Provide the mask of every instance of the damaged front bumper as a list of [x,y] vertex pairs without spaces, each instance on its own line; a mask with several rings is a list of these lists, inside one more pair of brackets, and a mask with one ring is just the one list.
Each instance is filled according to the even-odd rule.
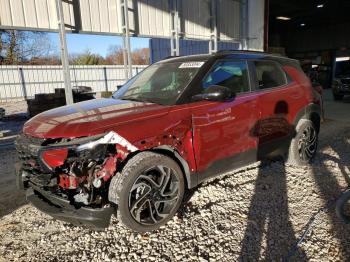
[[79,226],[86,226],[95,229],[103,229],[109,226],[110,222],[111,216],[115,211],[115,207],[97,208],[82,207],[78,208],[70,204],[70,201],[52,193],[26,179],[24,174],[17,168],[16,176],[17,188],[26,190],[26,198],[33,206],[56,219],[64,221]]

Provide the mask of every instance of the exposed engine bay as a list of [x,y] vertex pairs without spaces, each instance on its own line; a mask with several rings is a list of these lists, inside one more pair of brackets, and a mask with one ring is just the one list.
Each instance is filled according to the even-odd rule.
[[[137,151],[136,147],[115,132],[110,132],[102,136],[75,139],[55,140],[50,143],[43,146],[28,146],[34,151],[31,155],[39,155],[39,158],[33,159],[28,156],[22,157],[27,183],[33,183],[37,186],[43,187],[55,194],[69,200],[71,204],[77,207],[81,206],[102,207],[108,204],[108,189],[111,178],[116,174],[117,168],[130,152]],[[29,171],[35,168],[44,170],[39,177]],[[20,141],[17,141],[17,148],[21,149]]]
[[58,186],[68,197],[74,199],[74,203],[78,203],[86,205],[90,205],[94,204],[99,205],[104,204],[103,200],[107,194],[108,182],[115,173],[116,169],[117,159],[115,155],[115,150],[112,146],[100,145],[88,152],[82,152],[75,157],[70,155],[62,167],[57,168],[55,173],[58,175]]

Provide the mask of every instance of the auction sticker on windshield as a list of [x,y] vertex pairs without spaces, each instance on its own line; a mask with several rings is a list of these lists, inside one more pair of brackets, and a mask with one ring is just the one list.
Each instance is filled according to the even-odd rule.
[[184,62],[186,63],[182,63],[179,67],[180,68],[199,68],[205,63],[203,62]]

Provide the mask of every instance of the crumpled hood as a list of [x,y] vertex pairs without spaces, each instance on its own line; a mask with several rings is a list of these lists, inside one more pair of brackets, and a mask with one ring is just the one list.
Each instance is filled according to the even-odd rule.
[[43,138],[69,138],[87,136],[99,134],[112,130],[116,130],[118,126],[130,122],[158,117],[168,114],[169,107],[155,104],[122,100],[109,98],[107,99],[95,99],[53,109],[42,113],[34,117],[24,124],[23,133],[31,136]]

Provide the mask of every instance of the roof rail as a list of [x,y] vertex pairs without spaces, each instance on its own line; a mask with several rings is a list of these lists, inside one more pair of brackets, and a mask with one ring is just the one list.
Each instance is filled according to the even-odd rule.
[[219,50],[215,53],[217,54],[230,52],[239,53],[253,53],[264,54],[268,54],[265,52],[261,51],[245,50],[238,50],[232,49],[230,50]]
[[240,53],[242,54],[247,53],[260,55],[275,56],[273,57],[289,58],[285,55],[279,54],[267,52],[260,51],[244,50],[220,50],[215,53],[215,54],[220,55],[220,54],[231,53]]
[[171,55],[169,56],[168,56],[162,59],[163,61],[163,59],[167,59],[180,57],[182,56],[178,55],[174,55],[176,56]]

